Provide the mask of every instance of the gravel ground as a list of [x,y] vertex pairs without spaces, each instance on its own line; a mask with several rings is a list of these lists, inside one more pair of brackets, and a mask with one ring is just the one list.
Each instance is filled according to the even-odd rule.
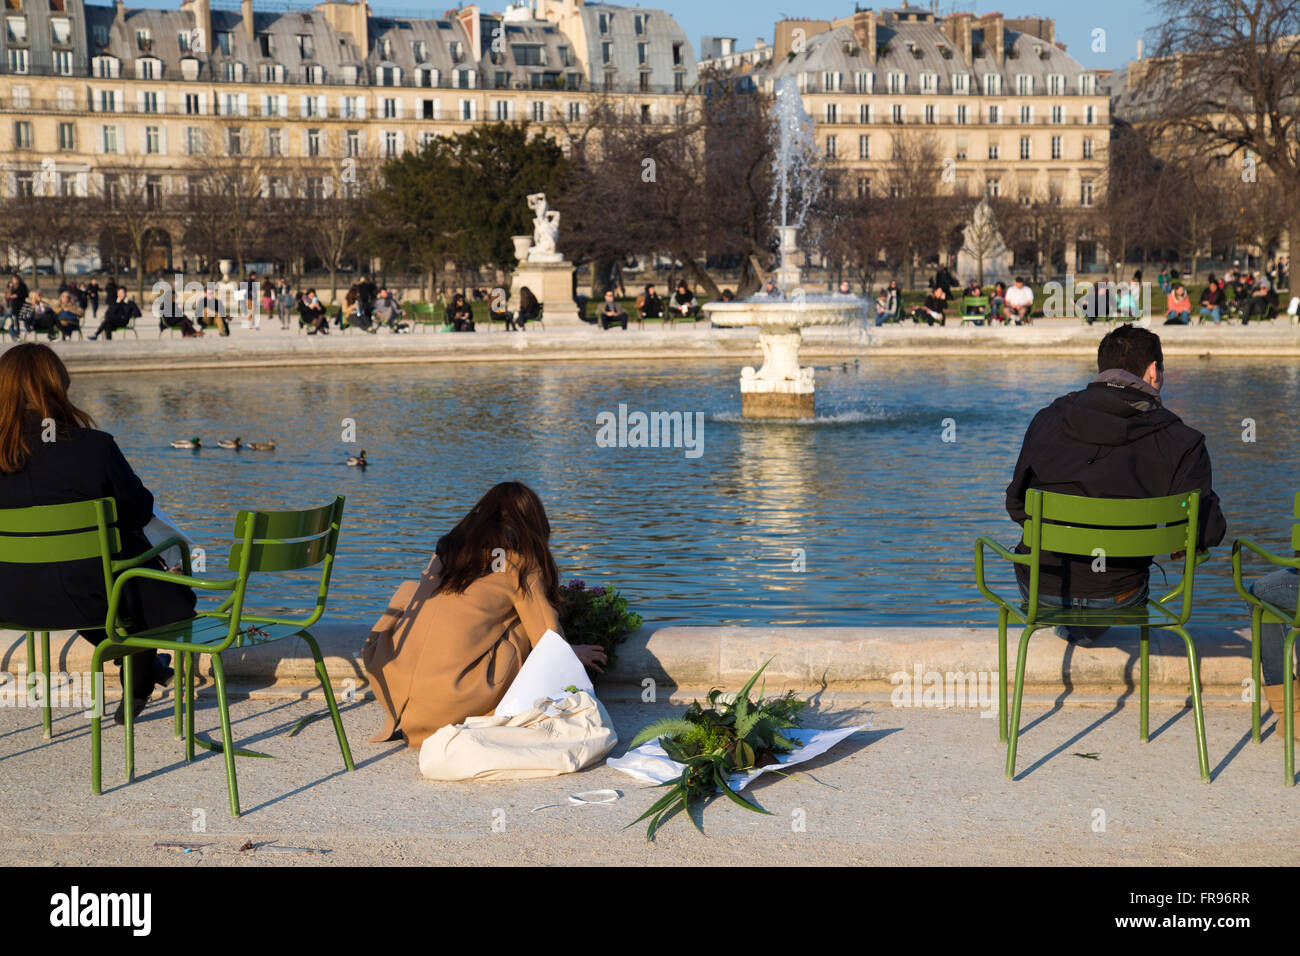
[[[348,704],[344,716],[358,771],[345,773],[328,720],[313,721],[294,737],[284,736],[298,719],[323,709],[318,698],[251,697],[234,700],[232,714],[238,744],[279,758],[239,760],[243,816],[229,817],[221,755],[201,750],[188,767],[170,730],[170,707],[153,704],[137,728],[137,780],[124,784],[121,729],[110,725],[105,738],[105,788],[100,798],[89,794],[89,724],[71,712],[56,713],[56,738],[41,740],[39,710],[0,708],[0,864],[166,866],[359,864],[530,865],[553,863],[638,865],[787,864],[1294,864],[1294,823],[1300,792],[1283,786],[1279,736],[1269,715],[1262,744],[1249,742],[1249,712],[1244,706],[1214,706],[1206,712],[1213,785],[1198,780],[1190,709],[1153,704],[1150,743],[1138,742],[1136,705],[1074,698],[1056,709],[1052,698],[1026,701],[1018,781],[1005,781],[996,724],[972,710],[894,709],[884,695],[825,701],[806,723],[809,727],[873,723],[807,767],[811,776],[767,777],[748,791],[772,816],[754,815],[719,799],[704,814],[705,837],[679,816],[649,845],[642,826],[623,828],[649,806],[657,793],[602,765],[576,775],[530,781],[446,785],[420,779],[415,753],[398,744],[367,744],[381,716],[373,700]],[[678,704],[612,700],[608,706],[624,742],[648,721],[680,709]],[[570,793],[615,788],[623,795],[614,805],[532,808],[566,802]],[[196,724],[201,732],[217,735],[214,701],[203,694]],[[327,853],[238,849],[248,842],[317,849]],[[196,852],[154,847],[156,842],[201,843]]]

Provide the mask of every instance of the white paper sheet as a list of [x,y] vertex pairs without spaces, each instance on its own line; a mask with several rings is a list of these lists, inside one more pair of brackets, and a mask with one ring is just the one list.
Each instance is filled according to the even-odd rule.
[[164,512],[155,506],[152,518],[142,531],[152,547],[172,537],[179,537],[187,543],[191,543],[190,537],[176,525],[174,521]]
[[[785,730],[784,735],[804,745],[778,758],[778,763],[746,773],[736,773],[729,776],[728,783],[733,790],[740,791],[760,775],[770,769],[784,769],[818,757],[855,732],[865,729],[872,724],[869,720],[866,724],[851,727],[819,730],[804,728]],[[606,761],[607,766],[625,773],[642,782],[655,785],[678,779],[686,766],[670,759],[657,741],[641,746],[619,758],[611,758]]]
[[529,654],[519,672],[494,712],[496,716],[511,717],[534,708],[540,699],[552,699],[567,696],[564,687],[575,686],[594,695],[594,689],[583,665],[565,639],[552,630],[548,630]]

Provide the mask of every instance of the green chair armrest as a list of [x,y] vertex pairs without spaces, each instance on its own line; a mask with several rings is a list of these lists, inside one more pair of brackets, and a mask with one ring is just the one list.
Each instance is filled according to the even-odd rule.
[[123,588],[128,581],[137,578],[143,578],[192,587],[202,590],[222,591],[234,589],[238,583],[238,578],[219,580],[203,579],[188,575],[148,568],[131,568],[115,578],[110,596],[105,628],[109,635],[116,635],[117,613]]
[[[1183,582],[1186,575],[1186,567],[1184,567],[1184,573],[1183,578],[1180,578],[1179,584],[1161,597],[1155,600],[1155,603],[1163,606],[1176,597],[1181,596],[1184,592],[1184,586]],[[1196,552],[1194,556],[1194,563],[1193,567],[1198,567],[1211,559],[1212,555],[1208,550]]]
[[1027,566],[1031,564],[1031,556],[1027,554],[1023,555],[1014,553],[987,536],[978,536],[975,543],[975,560],[976,582],[980,593],[993,603],[1010,609],[1013,605],[1004,598],[991,590],[985,582],[984,569],[984,548],[988,547],[1001,557],[1015,564]]
[[1242,578],[1242,548],[1249,550],[1262,557],[1271,564],[1278,567],[1300,568],[1300,557],[1285,558],[1274,554],[1248,538],[1239,538],[1234,540],[1232,550],[1232,573],[1234,588],[1241,597],[1249,604],[1264,607],[1264,603],[1249,592]]
[[137,567],[153,559],[172,547],[181,547],[186,575],[191,573],[189,551],[183,538],[173,536],[145,552],[135,557],[112,562],[111,569],[114,574]]

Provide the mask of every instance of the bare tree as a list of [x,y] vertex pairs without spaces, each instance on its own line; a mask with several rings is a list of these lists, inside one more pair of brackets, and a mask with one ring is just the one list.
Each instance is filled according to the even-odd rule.
[[902,223],[900,252],[905,275],[905,288],[914,288],[915,265],[920,255],[936,248],[942,239],[944,214],[940,209],[939,187],[942,170],[941,150],[937,139],[933,134],[910,130],[893,134],[888,174],[892,212]]
[[96,189],[95,215],[92,220],[99,225],[101,240],[105,238],[117,249],[106,250],[101,247],[101,255],[122,251],[134,262],[137,294],[143,294],[146,261],[158,232],[170,224],[171,217],[158,179],[135,167],[125,166],[101,167]]
[[1300,242],[1300,0],[1161,0],[1164,24],[1159,33],[1158,59],[1147,64],[1140,82],[1158,105],[1152,118],[1161,129],[1178,129],[1191,134],[1202,151],[1233,156],[1245,183],[1259,183],[1263,167],[1280,186],[1283,203],[1279,211],[1289,234],[1289,261],[1296,263]]

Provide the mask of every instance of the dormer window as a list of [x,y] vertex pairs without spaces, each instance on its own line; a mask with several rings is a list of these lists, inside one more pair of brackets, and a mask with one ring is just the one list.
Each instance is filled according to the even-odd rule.
[[379,40],[379,52],[382,60],[392,60],[392,47],[391,40],[386,37]]
[[71,22],[68,18],[62,17],[50,18],[50,23],[51,41],[54,46],[62,46],[72,44],[72,35]]
[[259,67],[259,77],[261,82],[266,83],[280,83],[285,81],[285,69],[282,65],[276,64],[264,64]]
[[117,78],[120,74],[120,62],[116,57],[110,56],[97,56],[92,59],[92,71],[95,76],[101,78]]
[[423,40],[416,40],[412,42],[412,55],[416,63],[427,62],[428,54],[427,43]]
[[1034,79],[1032,75],[1024,74],[1018,74],[1016,78],[1016,95],[1023,96],[1033,95],[1034,91]]
[[267,58],[273,58],[275,55],[275,48],[274,39],[271,34],[263,33],[257,35],[257,40],[260,56]]
[[161,78],[162,70],[162,61],[154,57],[143,57],[136,60],[137,77],[143,79],[157,79]]
[[315,54],[314,47],[314,38],[309,34],[300,34],[296,36],[296,43],[300,59],[313,59]]
[[8,43],[19,43],[24,44],[28,42],[28,37],[27,22],[25,17],[17,16],[6,17],[6,36]]
[[226,82],[244,82],[246,71],[244,64],[236,62],[222,63],[222,79]]
[[303,67],[303,82],[311,84],[320,84],[324,82],[324,68],[319,65],[308,65]]
[[612,18],[612,14],[605,12],[598,13],[598,22],[600,36],[608,36],[610,32]]
[[415,79],[417,86],[429,88],[433,88],[439,86],[439,72],[436,68],[428,67],[421,67],[416,69]]
[[147,52],[152,49],[152,38],[151,31],[146,28],[141,29],[137,29],[135,33],[136,45],[138,51]]
[[232,34],[228,31],[221,31],[216,33],[217,49],[222,56],[231,56]]
[[453,63],[461,63],[464,58],[464,54],[463,47],[460,41],[456,40],[452,40],[449,44],[449,52]]
[[637,36],[645,36],[648,18],[648,14],[635,14],[634,19],[635,31]]
[[953,73],[951,79],[953,92],[963,94],[969,92],[968,78],[968,74],[964,73]]

